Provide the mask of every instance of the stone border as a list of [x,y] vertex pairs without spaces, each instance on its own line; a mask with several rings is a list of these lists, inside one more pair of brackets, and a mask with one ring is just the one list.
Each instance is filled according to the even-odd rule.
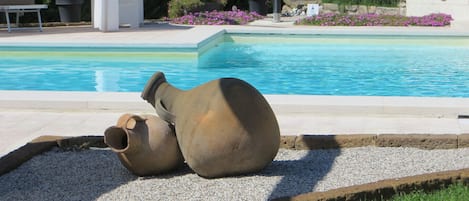
[[454,183],[461,182],[465,185],[469,185],[469,168],[464,169],[432,173],[393,179],[382,180],[377,182],[335,189],[323,192],[314,192],[302,194],[290,197],[286,197],[274,199],[280,201],[309,201],[313,200],[332,201],[345,201],[368,200],[386,200],[399,193],[409,193],[415,190],[421,189],[427,192],[433,191],[445,188]]
[[288,136],[281,136],[281,148],[300,150],[329,149],[346,148],[369,146],[384,147],[411,147],[423,149],[452,149],[469,147],[469,134],[462,134],[458,135],[454,134],[439,134],[441,135],[433,134],[382,134],[378,135],[370,134],[355,134],[351,135],[310,135]]
[[0,176],[9,172],[15,169],[25,162],[37,155],[42,153],[48,151],[54,147],[58,147],[66,149],[86,149],[90,147],[107,147],[102,136],[87,136],[73,137],[51,136],[40,136],[32,141],[0,158]]
[[[281,136],[281,148],[300,150],[329,149],[360,147],[366,146],[387,147],[411,147],[425,149],[452,149],[469,147],[469,134],[453,135],[393,134],[372,135],[366,134],[360,135],[310,135],[288,136]],[[367,184],[345,187],[322,192],[314,192],[306,193],[290,197],[283,197],[275,200],[293,200],[297,201],[308,200],[344,201],[365,199],[372,200],[380,200],[388,198],[399,193],[408,193],[420,188],[426,191],[431,191],[441,189],[457,182],[461,182],[466,185],[469,185],[469,168],[464,169],[432,173],[395,179],[389,179]],[[73,137],[51,136],[41,136],[1,158],[0,159],[0,176],[13,170],[36,155],[38,155],[55,147],[73,150],[87,149],[91,147],[107,147],[102,136],[87,136]]]

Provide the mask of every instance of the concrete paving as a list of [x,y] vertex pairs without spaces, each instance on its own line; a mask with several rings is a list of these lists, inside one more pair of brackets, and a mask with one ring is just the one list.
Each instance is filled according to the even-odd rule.
[[[267,99],[272,106],[279,122],[282,135],[317,134],[454,134],[469,133],[469,111],[469,99],[463,98],[363,97],[317,96],[288,96],[266,95]],[[291,18],[275,24],[269,19],[263,19],[244,26],[184,26],[165,24],[150,24],[138,29],[122,29],[117,32],[103,33],[89,26],[67,27],[46,27],[42,33],[32,30],[20,30],[9,33],[0,28],[0,46],[63,45],[88,46],[131,46],[176,47],[197,48],[215,35],[226,33],[342,34],[431,35],[456,35],[469,36],[468,22],[459,22],[450,27],[433,28],[429,27],[316,27],[294,26]],[[114,123],[120,115],[127,112],[136,113],[153,113],[153,109],[139,97],[138,93],[60,92],[18,91],[0,91],[0,121],[4,125],[0,133],[0,157],[41,135],[77,136],[84,135],[103,135],[103,131]]]

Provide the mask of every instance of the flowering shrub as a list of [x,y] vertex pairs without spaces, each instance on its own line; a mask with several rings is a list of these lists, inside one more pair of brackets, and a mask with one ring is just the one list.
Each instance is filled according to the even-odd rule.
[[250,12],[238,10],[234,11],[218,11],[189,13],[189,14],[184,16],[172,19],[171,23],[179,24],[198,25],[242,25],[247,23],[258,19],[262,19],[264,17],[254,12]]
[[168,4],[168,14],[171,18],[178,17],[184,15],[185,11],[194,9],[194,8],[202,6],[204,4],[199,0],[170,0]]
[[449,25],[452,19],[451,15],[441,13],[435,14],[430,14],[425,16],[419,17],[411,17],[392,15],[379,15],[375,14],[353,15],[338,14],[330,13],[315,16],[303,18],[296,21],[295,24],[300,25],[308,25],[331,26],[444,26]]

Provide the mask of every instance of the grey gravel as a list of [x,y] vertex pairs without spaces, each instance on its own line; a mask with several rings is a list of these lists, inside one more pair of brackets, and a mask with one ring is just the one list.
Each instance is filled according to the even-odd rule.
[[0,177],[0,200],[264,200],[314,191],[323,191],[341,187],[367,183],[391,178],[395,178],[439,171],[460,169],[469,167],[469,148],[448,150],[423,150],[412,148],[390,148],[362,147],[358,148],[304,151],[281,149],[273,163],[260,173],[235,177],[215,179],[204,179],[193,173],[188,167],[184,167],[170,174],[154,177],[137,177],[128,172],[119,162],[116,155],[108,149],[96,149],[80,151],[66,151],[55,149],[35,157],[13,171]]

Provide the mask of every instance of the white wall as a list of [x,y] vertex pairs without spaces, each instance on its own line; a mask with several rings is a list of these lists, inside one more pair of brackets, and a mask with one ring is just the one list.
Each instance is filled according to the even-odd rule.
[[94,28],[98,28],[103,31],[116,31],[119,29],[119,25],[127,25],[133,28],[137,28],[143,25],[144,19],[144,9],[143,0],[92,0],[92,8],[91,6],[92,14],[92,20]]
[[432,13],[440,13],[451,14],[454,20],[460,20],[469,21],[469,0],[406,0],[406,16],[421,16],[426,15]]
[[99,30],[104,31],[117,31],[119,28],[119,5],[117,1],[111,0],[94,0],[92,5],[93,17],[93,24],[94,28],[99,28]]
[[130,25],[131,28],[137,28],[141,25],[143,24],[144,17],[144,13],[143,0],[119,0],[119,23],[122,25]]

